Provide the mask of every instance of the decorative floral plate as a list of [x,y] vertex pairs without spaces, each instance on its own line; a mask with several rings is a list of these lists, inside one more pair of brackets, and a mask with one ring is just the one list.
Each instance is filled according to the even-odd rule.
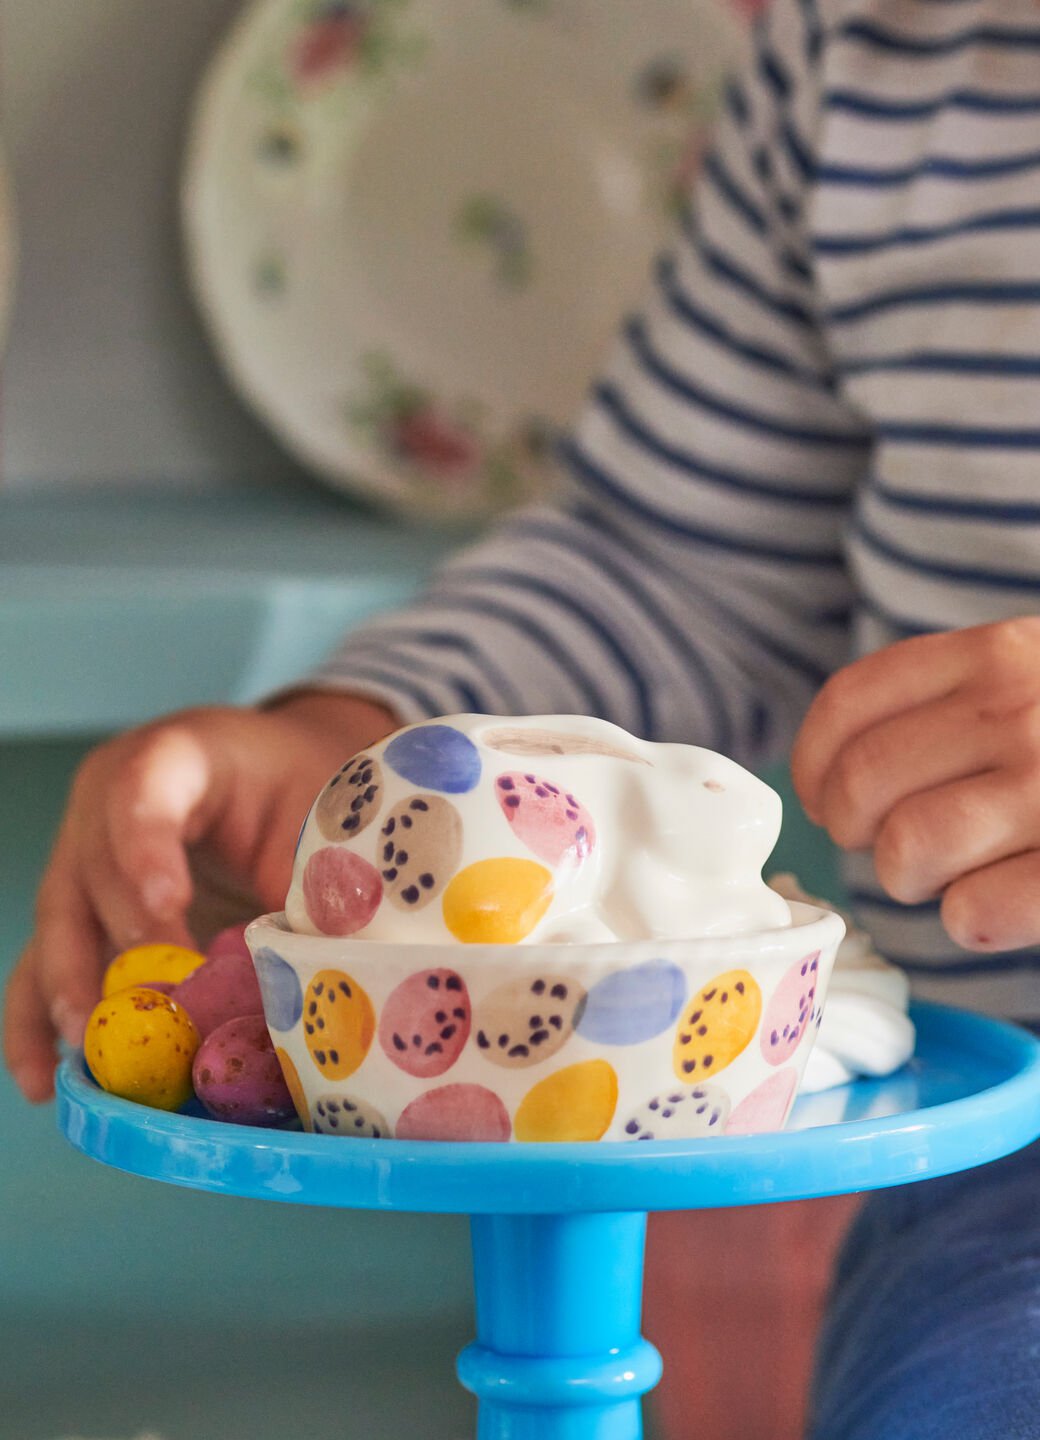
[[261,0],[245,11],[205,78],[194,118],[184,181],[183,204],[191,282],[233,383],[288,447],[330,483],[419,515],[455,519],[487,515],[545,490],[554,430],[570,420],[619,317],[638,295],[650,259],[697,165],[741,26],[721,0]]

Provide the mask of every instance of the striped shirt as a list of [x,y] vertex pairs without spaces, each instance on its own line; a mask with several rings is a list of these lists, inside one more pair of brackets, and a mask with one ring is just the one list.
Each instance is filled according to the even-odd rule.
[[[778,0],[753,33],[741,77],[731,85],[716,142],[672,246],[658,261],[641,311],[628,321],[564,448],[568,478],[558,502],[516,513],[442,570],[420,603],[357,631],[319,674],[322,681],[386,699],[405,719],[455,711],[596,713],[648,738],[706,744],[756,768],[785,754],[812,697],[829,673],[855,657],[908,636],[1036,612],[1040,595],[1040,4],[1035,0]],[[853,904],[882,951],[907,968],[920,994],[1023,1018],[1040,1015],[1040,951],[981,957],[958,949],[942,931],[935,903],[905,908],[885,899],[865,858],[851,858],[847,877]]]

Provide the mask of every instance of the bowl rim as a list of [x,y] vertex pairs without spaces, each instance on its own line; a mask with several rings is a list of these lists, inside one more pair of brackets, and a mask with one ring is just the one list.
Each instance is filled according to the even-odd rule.
[[[333,946],[339,958],[364,958],[366,962],[399,961],[403,952],[421,954],[428,963],[436,956],[454,968],[462,955],[521,970],[527,964],[543,966],[549,957],[558,961],[567,956],[572,964],[597,964],[620,960],[630,963],[645,959],[674,959],[689,963],[700,961],[717,966],[729,957],[741,957],[746,965],[748,948],[754,945],[756,961],[780,954],[787,956],[794,949],[837,949],[847,926],[838,911],[799,901],[788,901],[792,925],[717,936],[663,937],[581,943],[492,944],[437,941],[402,942],[364,939],[352,936],[314,935],[290,930],[284,911],[260,915],[246,927],[245,939],[254,957],[259,949],[268,947],[298,962],[325,963]],[[791,944],[794,935],[800,936],[800,944]]]

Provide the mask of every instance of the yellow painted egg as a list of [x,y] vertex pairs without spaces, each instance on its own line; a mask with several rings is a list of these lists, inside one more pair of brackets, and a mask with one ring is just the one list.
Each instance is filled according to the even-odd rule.
[[162,982],[177,985],[204,963],[206,956],[186,947],[171,944],[151,943],[131,948],[116,956],[107,967],[103,978],[102,993],[105,998],[119,991],[134,986],[146,986],[151,982]]
[[121,990],[97,1003],[85,1030],[84,1047],[85,1059],[98,1084],[108,1092],[161,1110],[176,1110],[192,1097],[192,1063],[199,1044],[199,1035],[186,1010],[168,996],[141,986]]
[[557,1071],[534,1086],[523,1099],[514,1117],[514,1134],[517,1140],[530,1142],[559,1141],[598,1141],[610,1125],[617,1105],[618,1081],[613,1067],[605,1060],[591,1060],[578,1063]]
[[445,890],[442,904],[445,923],[455,938],[465,943],[514,944],[523,940],[542,919],[553,898],[552,873],[543,865],[523,858],[501,857],[479,861],[468,866],[455,875]]
[[306,1130],[312,1130],[312,1124],[306,1097],[297,1069],[292,1059],[283,1048],[275,1046],[275,1054],[279,1063],[297,1114]]
[[748,971],[734,970],[715,977],[687,1003],[678,1025],[673,1050],[673,1064],[676,1075],[682,1080],[695,1081],[716,1074],[730,1064],[748,1045],[756,1033],[762,1010],[761,990]]
[[375,1012],[369,996],[352,977],[340,971],[330,969],[319,972],[308,986],[304,997],[303,1020],[307,1048],[317,1068],[328,1079],[342,1079],[356,1071],[367,1055],[375,1034]]

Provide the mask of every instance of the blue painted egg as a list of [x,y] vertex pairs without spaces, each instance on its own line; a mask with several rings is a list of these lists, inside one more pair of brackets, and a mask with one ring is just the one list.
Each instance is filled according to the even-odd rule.
[[580,1035],[593,1042],[616,1045],[638,1044],[663,1032],[673,1024],[680,1012],[686,995],[686,982],[682,971],[672,963],[662,960],[650,960],[607,976],[589,991],[585,1009],[577,1028]]
[[253,958],[261,991],[267,1023],[271,1028],[281,1031],[290,1031],[302,1015],[303,995],[299,979],[291,966],[273,950],[265,947],[260,949]]
[[389,742],[384,753],[385,763],[406,780],[420,787],[445,793],[460,794],[472,790],[480,778],[481,762],[478,750],[469,738],[452,727],[441,724],[429,724],[415,727],[400,734]]

